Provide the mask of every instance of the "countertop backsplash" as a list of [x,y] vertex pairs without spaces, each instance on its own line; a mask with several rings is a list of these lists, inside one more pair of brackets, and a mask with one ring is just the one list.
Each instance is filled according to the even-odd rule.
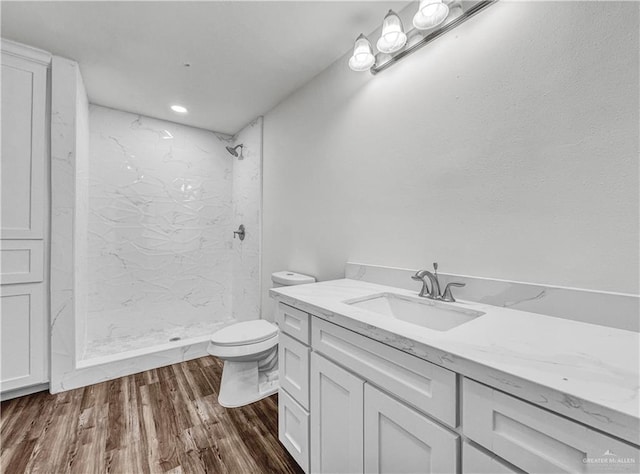
[[[637,332],[640,332],[640,296],[636,295],[569,288],[540,284],[519,282],[455,274],[438,273],[440,284],[443,289],[451,280],[467,284],[462,288],[454,288],[454,296],[459,299],[488,304],[495,306],[510,308],[567,319]],[[417,270],[348,262],[345,268],[345,278],[375,283],[417,291],[421,285],[410,278]]]

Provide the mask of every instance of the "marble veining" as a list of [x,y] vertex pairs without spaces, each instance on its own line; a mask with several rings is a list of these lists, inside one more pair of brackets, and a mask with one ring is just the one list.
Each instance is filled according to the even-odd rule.
[[381,342],[574,419],[631,442],[640,445],[640,394],[639,363],[640,335],[636,332],[592,324],[481,303],[459,300],[456,306],[486,313],[482,316],[447,331],[434,331],[346,304],[345,301],[386,292],[416,297],[416,291],[350,279],[344,279],[294,287],[271,289],[270,294],[273,298]]
[[[442,288],[451,281],[466,283],[464,288],[454,288],[454,293],[458,298],[491,305],[514,309],[633,331],[640,332],[640,295],[611,293],[501,280],[470,276],[439,273]],[[407,289],[416,289],[417,283],[410,278],[417,270],[353,263],[347,263],[345,269],[345,278],[371,282]]]
[[120,341],[124,338],[139,339],[150,331],[160,331],[177,326],[187,326],[231,319],[232,232],[232,182],[233,162],[223,148],[230,142],[219,134],[97,106],[90,105],[90,141],[88,243],[88,268],[87,357],[109,337]]

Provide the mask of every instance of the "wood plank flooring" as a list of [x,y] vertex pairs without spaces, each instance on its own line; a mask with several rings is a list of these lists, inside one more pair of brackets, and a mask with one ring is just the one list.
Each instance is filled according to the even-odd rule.
[[1,406],[1,437],[0,472],[5,474],[40,473],[120,473],[127,474],[150,473],[302,473],[300,468],[277,440],[277,395],[242,408],[226,409],[217,404],[217,391],[222,371],[222,363],[214,357],[205,357],[54,395],[44,392],[3,402]]

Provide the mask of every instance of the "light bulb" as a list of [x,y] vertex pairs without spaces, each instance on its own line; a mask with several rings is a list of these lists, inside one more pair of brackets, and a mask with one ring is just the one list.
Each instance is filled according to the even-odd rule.
[[178,105],[172,105],[170,108],[175,112],[184,114],[185,113],[189,112],[188,111],[185,107]]
[[373,54],[371,45],[368,39],[361,33],[355,42],[353,54],[349,61],[349,67],[353,70],[359,72],[368,70],[375,64],[375,58]]
[[449,7],[440,0],[421,0],[419,8],[413,19],[413,24],[416,29],[423,30],[434,28],[441,25],[446,19],[449,13]]
[[391,10],[390,9],[383,21],[383,26],[381,36],[376,45],[378,50],[383,53],[393,53],[398,51],[406,44],[407,38],[406,34],[404,32],[402,22],[396,13]]

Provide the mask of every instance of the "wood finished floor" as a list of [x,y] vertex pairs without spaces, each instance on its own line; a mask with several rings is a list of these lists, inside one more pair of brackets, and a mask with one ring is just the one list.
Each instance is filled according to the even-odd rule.
[[217,394],[223,364],[212,356],[181,363],[54,395],[44,392],[3,402],[1,408],[1,438],[0,471],[4,474],[39,473],[122,473],[131,474],[164,472],[181,473],[302,473],[300,468],[277,440],[277,395],[242,408],[226,409],[217,404]]

